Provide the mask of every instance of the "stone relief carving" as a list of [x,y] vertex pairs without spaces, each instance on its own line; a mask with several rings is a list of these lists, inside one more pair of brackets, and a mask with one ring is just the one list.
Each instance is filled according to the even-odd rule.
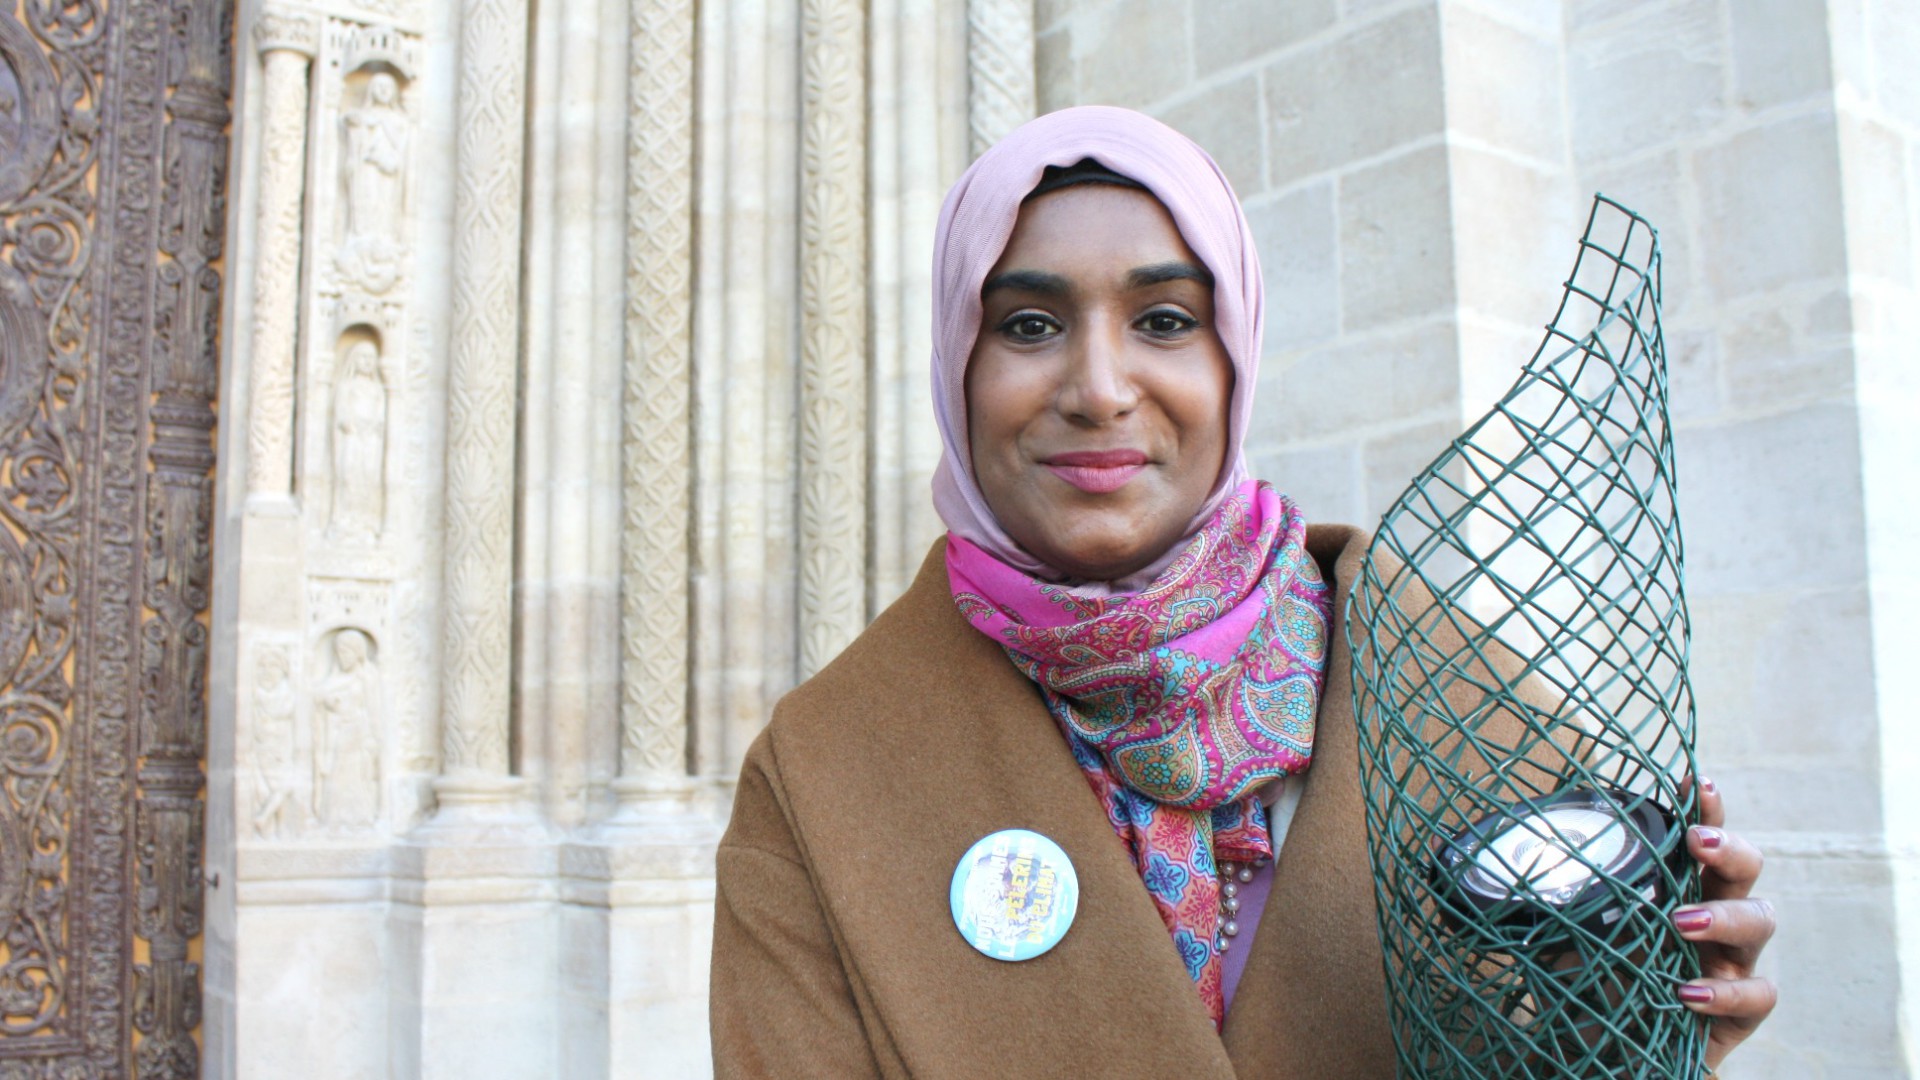
[[260,150],[254,275],[255,289],[251,341],[247,479],[249,492],[284,494],[290,491],[293,439],[297,301],[306,157],[309,65],[318,40],[318,22],[310,16],[268,10],[255,25],[255,38],[262,55],[263,136]]
[[351,344],[334,376],[330,416],[331,510],[327,533],[335,539],[372,544],[382,533],[385,511],[385,466],[388,424],[388,386],[377,345],[362,339]]
[[346,6],[364,17],[369,22],[401,23],[416,27],[421,21],[421,0],[346,0]]
[[[150,31],[168,50],[153,66],[174,82],[170,94],[148,86],[128,93],[121,118],[128,133],[169,125],[159,159],[143,175],[161,178],[153,235],[160,257],[138,250],[154,275],[152,325],[132,332],[128,356],[149,358],[149,376],[130,387],[134,414],[146,413],[147,439],[133,441],[144,450],[143,554],[141,603],[129,606],[138,636],[137,778],[141,788],[135,823],[134,932],[147,943],[146,962],[135,964],[131,1007],[136,1075],[185,1078],[199,1075],[200,965],[190,958],[190,941],[201,933],[207,661],[215,416],[212,405],[218,382],[220,265],[224,255],[231,6],[176,1],[159,29],[127,28],[129,41]],[[111,372],[117,361],[110,343],[104,363]],[[137,245],[116,244],[115,258]],[[103,416],[123,406],[109,399]]]
[[[75,603],[86,517],[74,481],[93,460],[77,398],[82,379],[95,384],[79,344],[90,336],[95,315],[89,284],[95,225],[98,119],[91,107],[61,97],[60,86],[98,87],[112,56],[93,43],[102,29],[70,24],[59,12],[28,5],[23,23],[10,8],[0,11],[0,1032],[12,1052],[46,1068],[84,1061],[87,1052],[125,1056],[114,1040],[127,1021],[87,989],[91,964],[107,979],[126,979],[126,936],[119,926],[89,926],[77,907],[96,893],[109,897],[109,911],[124,917],[125,876],[113,868],[86,870],[71,864],[119,841],[96,821],[77,832],[76,804],[94,798],[124,822],[135,801],[125,776],[105,777],[97,761],[71,766],[65,748],[78,738],[114,736],[112,719],[94,723],[73,704],[94,680],[74,648],[90,616]],[[125,596],[131,582],[110,568],[101,574],[102,587]],[[80,1027],[82,1014],[108,1024],[104,1039]],[[123,481],[129,491],[142,465],[132,458]],[[108,634],[126,643],[124,623],[109,621]],[[131,426],[143,416],[136,408],[126,415]]]
[[312,811],[315,820],[331,828],[371,825],[379,817],[382,740],[380,685],[372,638],[364,631],[350,626],[332,633],[325,643],[326,673],[315,682],[311,698],[313,752]]
[[656,783],[684,780],[686,755],[691,434],[692,192],[694,6],[692,0],[640,0],[631,6],[631,38],[650,47],[633,49],[629,85],[627,296],[623,439],[622,637],[622,775]]
[[296,749],[296,710],[298,699],[290,653],[284,646],[263,647],[256,656],[249,714],[252,799],[249,820],[256,836],[269,839],[283,837],[291,825],[290,816],[297,807],[293,784]]
[[508,771],[513,490],[502,478],[513,476],[520,283],[527,5],[516,0],[463,0],[457,109],[453,282],[453,334],[448,378],[444,566],[443,768],[447,774],[504,778]]
[[1032,0],[967,0],[969,101],[968,112],[971,153],[975,158],[1020,124],[1034,117],[1037,105],[1034,14]]
[[[223,238],[231,29],[227,4],[130,0],[107,7],[90,0],[36,1],[0,10],[0,379],[0,757],[0,1023],[10,1072],[45,1077],[188,1077],[198,1075],[199,972],[190,947],[199,930],[213,410]],[[110,250],[94,244],[101,222],[114,234]],[[116,149],[109,168],[97,150],[109,138]]]
[[855,637],[865,624],[866,472],[865,444],[866,358],[865,17],[860,0],[802,0],[801,276],[800,517],[800,636],[802,677],[817,671]]
[[345,177],[344,221],[346,235],[334,260],[344,285],[374,294],[386,293],[403,277],[407,251],[401,229],[410,125],[402,105],[399,81],[387,71],[376,71],[365,81],[364,103],[345,112],[343,170]]
[[26,27],[11,17],[0,18],[0,203],[9,203],[28,193],[49,163],[62,135],[63,119],[56,87],[58,77],[53,64]]

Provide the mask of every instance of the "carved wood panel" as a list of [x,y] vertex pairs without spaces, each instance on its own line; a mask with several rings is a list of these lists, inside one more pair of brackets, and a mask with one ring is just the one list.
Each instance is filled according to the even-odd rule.
[[198,1075],[199,969],[193,957],[201,923],[207,627],[214,414],[226,179],[231,9],[217,0],[3,0],[0,7],[0,1078],[190,1077]]

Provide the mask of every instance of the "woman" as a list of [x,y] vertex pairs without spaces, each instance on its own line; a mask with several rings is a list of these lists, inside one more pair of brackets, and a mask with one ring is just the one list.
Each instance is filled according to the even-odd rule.
[[[1394,1072],[1365,843],[1340,598],[1364,553],[1365,534],[1347,526],[1306,526],[1297,507],[1270,486],[1248,480],[1241,450],[1256,382],[1262,288],[1253,243],[1229,184],[1201,149],[1157,122],[1126,110],[1081,107],[1031,121],[980,158],[948,195],[937,236],[934,395],[945,450],[934,496],[950,534],[932,550],[912,587],[830,666],[783,700],[744,764],[731,825],[719,851],[712,999],[715,1064],[720,1076],[1193,1076],[1381,1078]],[[1675,916],[1683,935],[1700,944],[1709,976],[1680,991],[1685,1003],[1712,1019],[1710,1063],[1716,1063],[1771,1009],[1772,987],[1750,971],[1772,928],[1769,908],[1747,898],[1760,855],[1721,828],[1720,797],[1702,780],[1703,820],[1687,842],[1705,871],[1708,901]],[[956,862],[981,838],[1011,827],[1041,833],[1064,849],[1079,877],[1079,905],[1069,930],[1049,952],[1017,963],[987,958],[957,932],[948,894]]]

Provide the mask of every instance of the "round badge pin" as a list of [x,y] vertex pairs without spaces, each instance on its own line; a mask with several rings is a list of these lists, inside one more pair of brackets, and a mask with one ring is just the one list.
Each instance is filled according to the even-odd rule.
[[950,902],[953,920],[961,936],[980,953],[998,960],[1023,961],[1045,954],[1064,937],[1076,916],[1079,894],[1077,875],[1064,850],[1047,836],[1026,829],[1009,829],[993,833],[977,841],[959,861],[951,881]]

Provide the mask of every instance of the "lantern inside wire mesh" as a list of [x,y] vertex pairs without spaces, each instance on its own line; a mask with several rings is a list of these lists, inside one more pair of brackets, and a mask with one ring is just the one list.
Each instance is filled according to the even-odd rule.
[[1676,1002],[1676,985],[1698,974],[1698,958],[1669,922],[1673,908],[1698,898],[1698,882],[1683,848],[1685,824],[1693,821],[1693,708],[1687,673],[1689,635],[1659,310],[1660,256],[1654,229],[1626,207],[1597,196],[1570,280],[1543,344],[1503,398],[1414,479],[1385,515],[1352,590],[1347,617],[1371,859],[1399,1069],[1405,1077],[1699,1077],[1704,1045],[1699,1022]]

